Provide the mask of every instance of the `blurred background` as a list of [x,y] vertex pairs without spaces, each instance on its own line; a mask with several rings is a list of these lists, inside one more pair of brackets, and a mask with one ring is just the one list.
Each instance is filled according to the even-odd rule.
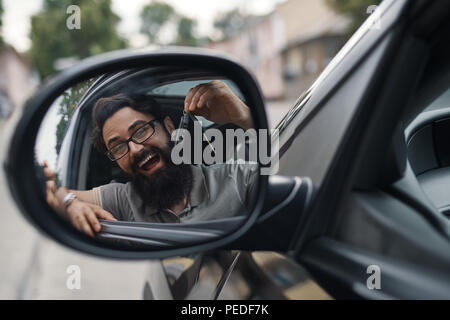
[[[261,86],[266,100],[270,123],[273,127],[293,105],[301,93],[307,90],[348,39],[381,1],[373,0],[230,0],[221,2],[204,0],[168,0],[164,1],[138,0],[0,0],[0,127],[2,139],[10,134],[14,115],[20,113],[24,103],[46,79],[84,58],[105,52],[126,48],[153,49],[170,46],[192,46],[216,50],[235,57],[255,75]],[[0,171],[0,218],[0,299],[142,299],[143,280],[147,271],[146,262],[119,262],[83,255],[62,247],[37,232],[21,215],[13,203],[7,189],[3,171]],[[296,299],[321,299],[329,297],[307,277],[297,290],[291,290],[287,296]],[[82,289],[69,291],[66,286],[68,265],[79,265],[82,271]],[[81,15],[79,28],[69,29],[66,23],[72,12],[66,13],[70,5],[78,5]],[[65,127],[72,109],[61,110],[61,127]],[[279,255],[265,254],[258,259],[270,265]],[[0,147],[2,162],[7,147],[4,142]]]

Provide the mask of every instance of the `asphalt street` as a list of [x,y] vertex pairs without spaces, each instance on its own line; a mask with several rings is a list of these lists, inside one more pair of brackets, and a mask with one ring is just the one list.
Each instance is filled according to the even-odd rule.
[[[101,258],[79,253],[73,250],[62,246],[39,232],[26,221],[13,201],[6,184],[5,174],[2,168],[0,172],[0,214],[2,222],[0,224],[0,255],[1,259],[0,284],[0,299],[141,299],[145,277],[148,270],[148,263],[144,261],[119,261]],[[271,103],[268,108],[269,114],[269,122],[274,126],[288,110],[290,104],[284,103]],[[0,147],[2,164],[7,151],[7,146],[5,141],[10,134],[10,129],[15,120],[13,115],[13,119],[0,121],[0,131],[3,142]],[[68,266],[79,266],[81,273],[80,289],[69,289],[66,282],[70,276],[67,272]]]

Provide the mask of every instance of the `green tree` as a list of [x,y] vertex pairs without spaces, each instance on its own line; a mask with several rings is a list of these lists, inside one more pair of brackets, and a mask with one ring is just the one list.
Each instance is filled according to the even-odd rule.
[[69,123],[75,111],[78,104],[83,96],[96,79],[95,78],[78,84],[65,91],[62,96],[62,99],[58,113],[61,117],[56,129],[56,137],[57,139],[55,148],[58,155]]
[[347,31],[349,36],[353,34],[362,24],[369,16],[368,9],[370,6],[377,5],[382,1],[380,0],[326,0],[327,4],[331,6],[335,11],[349,16],[351,20]]
[[215,17],[213,25],[215,29],[219,31],[221,35],[221,40],[225,40],[233,36],[239,32],[245,26],[245,22],[248,17],[242,13],[238,8],[236,8],[229,11],[221,13]]
[[178,23],[178,31],[177,38],[175,43],[178,45],[187,46],[197,46],[198,44],[198,40],[194,35],[194,30],[196,26],[196,21],[190,18],[186,17],[181,17]]
[[147,36],[151,43],[159,44],[161,40],[159,38],[159,33],[163,27],[169,23],[174,21],[177,17],[177,15],[174,8],[168,4],[158,1],[154,1],[147,5],[142,9],[140,16],[142,21],[141,32]]
[[[80,59],[104,52],[124,48],[127,44],[117,33],[116,26],[121,19],[111,10],[111,0],[43,0],[43,10],[32,17],[30,37],[32,44],[29,54],[42,79],[51,75],[56,71],[55,62],[61,58],[71,58]],[[56,130],[57,141],[56,148],[58,154],[69,122],[80,99],[92,83],[92,81],[88,81],[73,87],[63,94],[62,101],[58,113],[62,116]],[[67,21],[73,13],[67,13],[67,8],[72,5],[80,7],[80,29],[68,29]]]
[[[141,28],[141,32],[146,35],[151,43],[160,45],[169,43],[178,45],[191,46],[195,46],[199,45],[199,40],[195,35],[195,29],[197,24],[196,20],[185,16],[177,12],[173,7],[166,3],[159,1],[153,1],[143,8],[140,15],[142,21]],[[160,35],[163,28],[169,27],[170,26],[174,26],[177,33],[174,39],[161,39]]]
[[[30,37],[32,44],[29,54],[42,79],[56,72],[55,63],[59,58],[73,58],[80,59],[100,53],[123,48],[126,46],[126,42],[117,33],[116,26],[120,19],[111,9],[111,0],[44,0],[43,10],[31,18],[31,28]],[[76,5],[80,8],[81,16],[81,28],[70,30],[65,23],[70,16],[66,11],[70,5]]]

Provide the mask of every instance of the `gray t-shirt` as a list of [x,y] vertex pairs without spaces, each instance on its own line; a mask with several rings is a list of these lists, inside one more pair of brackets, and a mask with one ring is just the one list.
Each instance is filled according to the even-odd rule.
[[131,182],[125,184],[113,183],[99,187],[101,206],[108,211],[117,219],[123,221],[166,223],[189,222],[205,221],[248,214],[255,197],[259,172],[258,164],[243,164],[218,164],[210,166],[197,165],[191,165],[193,176],[193,185],[190,193],[187,207],[177,215],[169,209],[161,211],[145,206],[142,200],[135,190]]

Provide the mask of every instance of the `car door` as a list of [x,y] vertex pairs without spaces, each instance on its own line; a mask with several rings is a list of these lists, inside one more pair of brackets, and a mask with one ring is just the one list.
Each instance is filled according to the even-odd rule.
[[[448,3],[443,1],[429,3],[409,1],[385,1],[380,7],[382,29],[372,28],[367,21],[344,49],[345,56],[335,60],[307,95],[281,124],[280,145],[280,173],[287,175],[309,175],[318,189],[310,211],[301,221],[292,248],[296,260],[304,266],[327,292],[336,298],[449,298],[450,294],[448,269],[450,260],[449,223],[435,206],[430,205],[415,176],[409,168],[404,130],[418,110],[426,108],[426,104],[418,104],[420,89],[433,79],[442,82],[448,79],[445,73],[448,63],[443,57],[448,41]],[[435,66],[436,61],[441,61],[440,69]]]
[[[278,174],[284,176],[307,176],[311,178],[318,191],[324,187],[327,174],[335,161],[335,157],[351,123],[357,113],[366,90],[370,87],[378,69],[383,62],[392,39],[389,33],[371,29],[366,23],[366,28],[362,29],[339,54],[313,86],[297,102],[280,123],[277,128],[280,132],[280,160]],[[277,286],[278,297],[286,297],[287,290],[302,282],[312,274],[313,280],[309,289],[303,297],[312,297],[311,293],[321,292],[316,295],[321,298],[330,298],[327,294],[321,290],[322,286],[332,297],[340,298],[334,289],[334,284],[323,279],[316,273],[316,269],[300,259],[298,255],[297,260],[306,267],[306,271],[297,265],[293,273],[298,275],[292,277],[284,289],[282,285]],[[394,24],[399,18],[406,3],[387,2],[381,9],[389,16],[384,18]],[[259,265],[265,274],[270,276],[268,280],[277,283],[270,269],[260,262]],[[282,230],[287,234],[300,235],[300,231],[296,229],[295,225],[288,229]],[[304,226],[305,218],[299,224]],[[253,256],[258,256],[259,252],[254,252]],[[328,202],[326,197],[321,201]],[[301,232],[307,233],[308,229]]]
[[432,205],[445,217],[449,217],[450,198],[448,192],[449,188],[448,181],[449,153],[450,151],[448,142],[450,126],[450,89],[439,95],[423,90],[429,95],[435,97],[425,110],[416,117],[406,129],[405,135],[408,153],[408,163],[421,188]]
[[[291,248],[295,251],[294,256],[329,294],[336,298],[389,298],[448,297],[449,291],[444,284],[448,276],[444,271],[448,265],[448,237],[441,232],[447,222],[423,211],[418,206],[423,197],[415,192],[414,185],[408,184],[405,192],[402,180],[411,179],[406,163],[404,127],[400,127],[402,112],[406,112],[411,94],[420,82],[428,61],[433,41],[428,38],[430,30],[420,29],[420,22],[410,23],[415,19],[431,19],[444,21],[448,10],[443,2],[437,5],[401,1],[387,2],[380,8],[383,24],[382,30],[371,28],[370,21],[354,37],[311,89],[297,103],[280,124],[280,174],[289,176],[308,175],[316,186],[317,194],[310,213],[301,219],[300,228],[291,230],[297,237]],[[411,238],[417,235],[426,238],[426,246]],[[435,31],[443,27],[436,23],[431,29]],[[428,260],[424,262],[417,251],[427,256]],[[368,125],[375,119],[379,120],[377,124]],[[442,28],[438,34],[445,36]],[[362,142],[363,136],[370,142]]]

